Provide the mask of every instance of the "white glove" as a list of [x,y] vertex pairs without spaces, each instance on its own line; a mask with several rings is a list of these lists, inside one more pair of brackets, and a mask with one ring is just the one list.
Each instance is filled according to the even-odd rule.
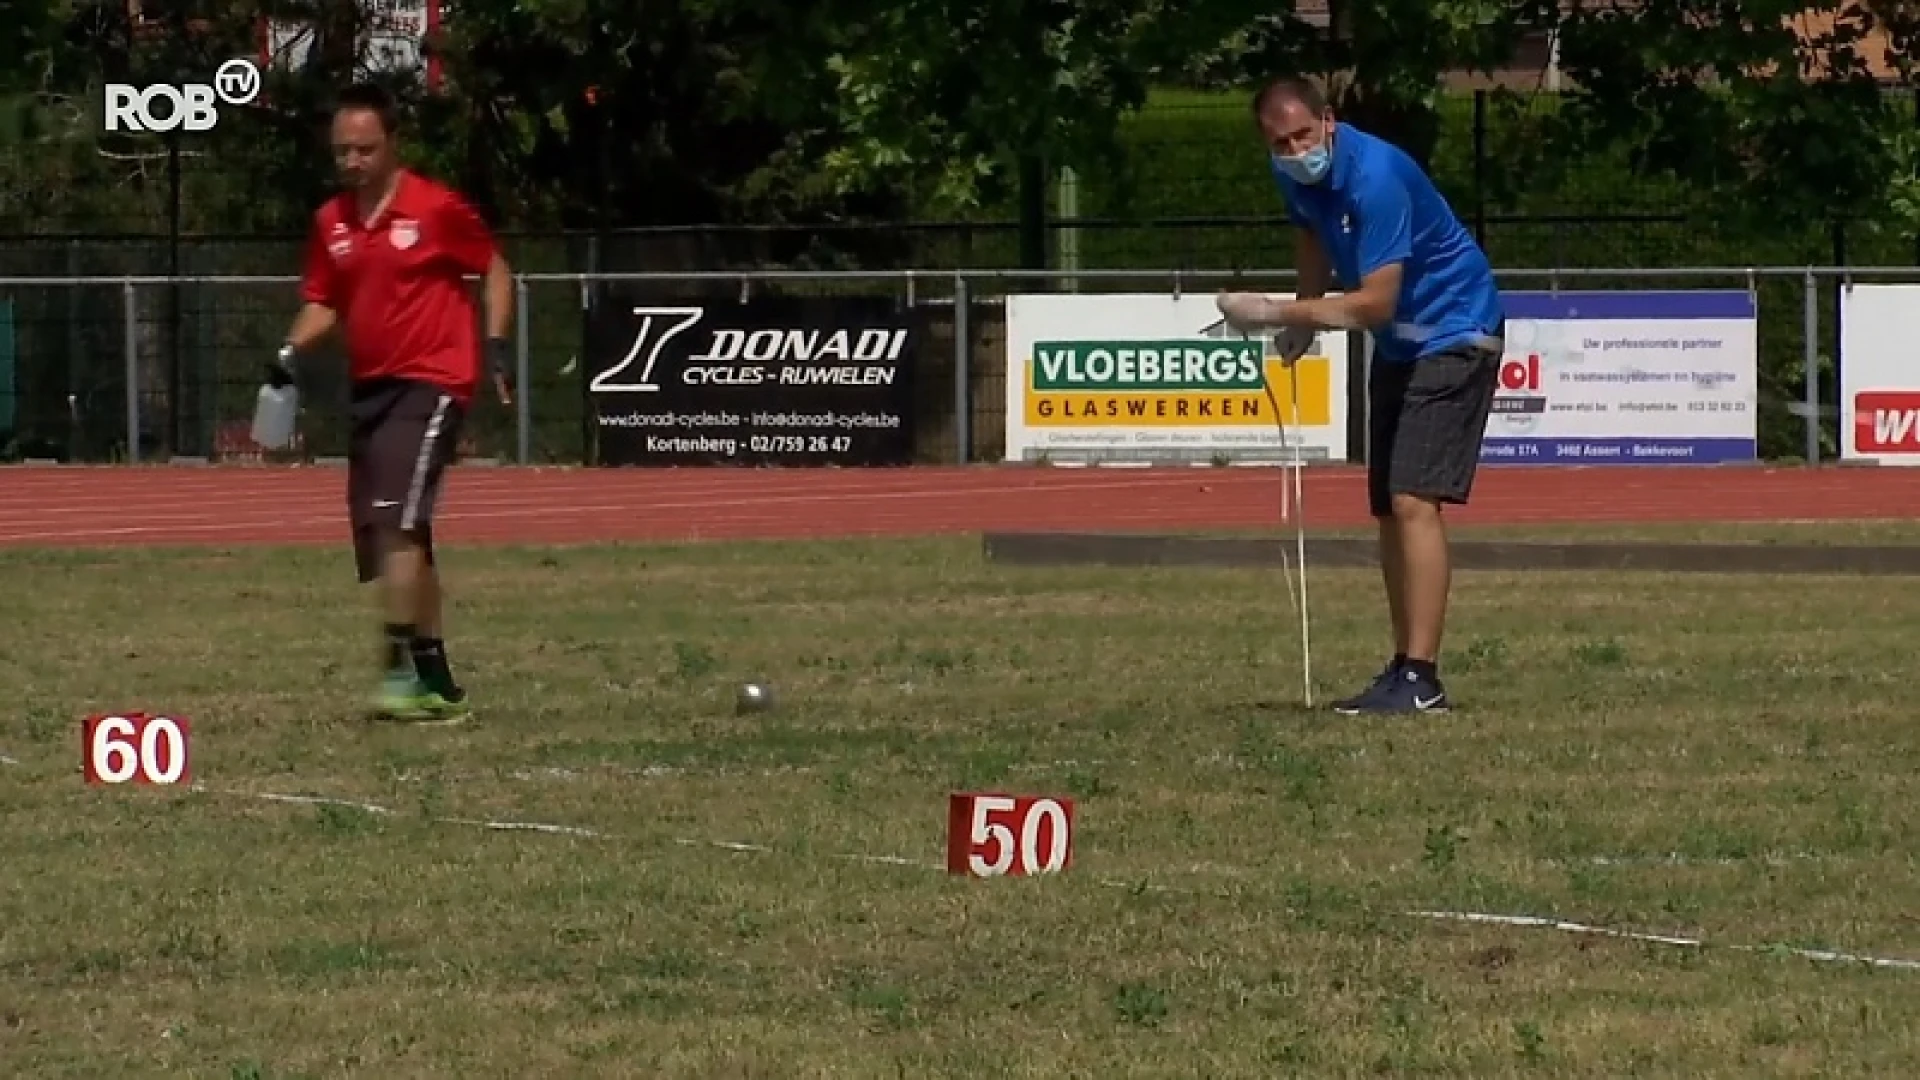
[[1287,365],[1292,365],[1314,348],[1318,332],[1310,327],[1288,326],[1281,328],[1272,335],[1273,349]]
[[1264,318],[1268,305],[1268,300],[1264,294],[1251,292],[1222,292],[1217,296],[1216,305],[1230,328],[1243,333],[1259,330],[1265,325]]

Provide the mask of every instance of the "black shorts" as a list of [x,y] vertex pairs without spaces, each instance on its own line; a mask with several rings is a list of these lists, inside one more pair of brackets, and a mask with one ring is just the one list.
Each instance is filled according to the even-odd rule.
[[453,397],[434,385],[404,380],[382,380],[356,384],[351,390],[349,413],[352,424],[349,445],[348,504],[359,578],[363,583],[375,580],[381,575],[383,550],[382,531],[397,530],[412,535],[424,545],[429,565],[433,561],[432,516],[445,469],[455,459],[465,411]]
[[1369,376],[1369,425],[1368,480],[1370,511],[1376,517],[1391,517],[1393,495],[1402,494],[1421,496],[1445,503],[1466,504],[1475,478],[1488,417],[1497,386],[1501,352],[1496,342],[1464,344],[1410,363],[1374,361]]

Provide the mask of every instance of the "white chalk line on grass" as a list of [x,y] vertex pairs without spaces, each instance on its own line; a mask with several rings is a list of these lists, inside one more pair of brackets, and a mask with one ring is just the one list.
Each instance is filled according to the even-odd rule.
[[[1815,961],[1858,964],[1883,969],[1920,971],[1920,961],[1776,944],[1762,945],[1711,943],[1699,937],[1641,932],[1590,925],[1554,917],[1443,910],[1414,910],[1400,913],[1412,918],[1539,929],[1699,950],[1710,948],[1764,955],[1787,955]],[[381,816],[398,816],[395,810],[372,803],[331,797],[196,787],[196,791],[283,803],[339,806]],[[497,831],[521,831],[595,839],[616,839],[616,835],[573,826],[532,822],[426,817],[429,822],[484,828]],[[837,853],[826,856],[836,861],[905,867],[945,872],[945,864],[896,856]],[[752,854],[780,854],[777,848],[753,843],[677,838],[672,841],[676,846]],[[1115,878],[1097,878],[1099,885],[1139,892],[1225,896],[1218,891],[1177,888]],[[1244,877],[1245,871],[1230,871]]]
[[[1745,857],[1692,856],[1677,852],[1660,855],[1598,855],[1570,858],[1542,858],[1538,864],[1563,868],[1581,866],[1612,868],[1678,867],[1689,868],[1758,865],[1777,867],[1828,861],[1834,857],[1812,852],[1792,851],[1760,853]],[[481,827],[499,831],[525,831],[595,838],[611,838],[606,834],[579,827],[528,822],[494,821],[454,818],[431,818],[436,823]],[[377,805],[329,797],[235,791],[214,792],[280,802],[338,806],[389,816],[396,812]],[[686,771],[670,766],[626,767],[607,766],[602,771],[625,776],[654,777],[680,775]],[[558,766],[529,771],[521,770],[508,774],[517,779],[527,780],[548,777],[583,779],[587,773]],[[682,846],[705,846],[742,852],[775,853],[775,849],[758,845],[681,839],[674,841]],[[1239,867],[1197,864],[1184,871],[1191,874],[1244,877],[1248,872]],[[834,855],[843,860],[908,865],[942,866],[894,856]],[[806,774],[816,771],[802,765],[786,769],[768,770],[752,775]],[[1091,763],[1066,761],[1051,763],[1055,767],[1072,767]],[[1014,767],[1018,770],[1040,770],[1050,767],[1045,764]],[[0,764],[20,764],[0,754]]]
[[[340,807],[380,816],[399,816],[392,808],[362,801],[322,796],[246,791],[234,789],[209,789],[195,785],[194,790],[206,793],[252,798],[280,803]],[[428,817],[429,822],[483,828],[496,831],[521,831],[595,839],[616,839],[615,835],[581,827],[536,822],[489,820],[448,817]],[[768,846],[748,843],[677,838],[672,841],[678,846],[716,849],[740,853],[777,854],[777,850]],[[945,870],[944,865],[894,856],[881,856],[840,853],[828,856],[836,860]]]
[[[579,767],[555,766],[521,767],[504,773],[486,772],[466,772],[455,774],[454,779],[497,779],[502,775],[513,780],[529,782],[543,780],[571,781],[610,776],[625,778],[650,779],[693,777],[730,777],[759,779],[787,776],[810,776],[831,775],[835,770],[833,764],[823,765],[787,765],[756,768],[733,768],[725,766],[701,768],[664,764],[633,766],[607,764]],[[1007,764],[1002,766],[1008,773],[1033,773],[1084,768],[1131,766],[1139,765],[1136,761],[1082,760],[1063,760]]]
[[1566,933],[1601,936],[1632,941],[1698,949],[1713,947],[1741,952],[1786,954],[1819,961],[1856,963],[1874,967],[1920,971],[1920,961],[1778,945],[1721,944],[1713,946],[1701,938],[1643,933],[1588,925],[1555,918],[1452,911],[1414,911],[1405,914],[1419,918],[1550,929]]
[[[263,792],[253,792],[230,789],[210,789],[195,785],[194,790],[206,793],[238,796],[283,803],[346,808],[380,816],[398,816],[394,810],[372,803],[331,797]],[[500,831],[526,831],[601,839],[605,834],[579,827],[556,825],[535,822],[499,821],[460,818],[430,817],[429,821],[440,824],[453,824],[485,828]]]
[[1576,858],[1551,858],[1540,860],[1549,865],[1562,866],[1582,865],[1605,868],[1641,868],[1663,866],[1692,868],[1707,867],[1728,867],[1754,865],[1777,867],[1836,860],[1839,856],[1804,851],[1779,851],[1775,852],[1758,852],[1748,856],[1698,856],[1675,852],[1659,855],[1595,855]]
[[[822,776],[834,773],[831,767],[799,765],[747,769],[727,768],[704,769],[664,764],[627,766],[610,763],[583,767],[547,766],[514,769],[506,772],[471,772],[458,774],[453,778],[462,780],[507,778],[523,782],[550,780],[566,782],[611,777],[649,780],[713,776],[763,779],[791,776]],[[1833,861],[1841,857],[1803,850],[1757,852],[1742,856],[1689,855],[1681,852],[1547,857],[1530,860],[1540,865],[1562,868],[1583,867],[1628,869],[1666,866],[1681,868],[1757,866],[1780,867]],[[1015,763],[1003,766],[1010,773],[1019,774],[1102,767],[1131,767],[1140,764],[1135,760],[1062,759],[1050,761]],[[1196,760],[1196,766],[1234,765],[1228,756],[1210,755]],[[1196,867],[1196,871],[1232,876],[1242,873],[1237,867]]]

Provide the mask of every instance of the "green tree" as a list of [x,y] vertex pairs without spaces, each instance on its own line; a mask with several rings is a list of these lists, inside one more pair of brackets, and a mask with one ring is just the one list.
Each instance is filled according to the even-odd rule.
[[1227,34],[1210,42],[1182,39],[1170,54],[1156,58],[1160,69],[1210,87],[1247,87],[1278,75],[1304,75],[1322,80],[1340,117],[1395,143],[1424,165],[1430,161],[1440,130],[1437,101],[1445,74],[1454,71],[1490,71],[1509,60],[1527,30],[1551,24],[1555,7],[1547,0],[1328,0],[1323,20],[1308,21],[1294,7],[1280,11],[1245,0],[1197,0],[1210,16],[1203,24],[1211,31],[1228,25]]
[[1526,26],[1544,19],[1551,4],[1502,0],[1331,0],[1329,26],[1313,25],[1292,6],[1241,0],[1060,0],[1039,4],[1002,0],[880,2],[876,0],[828,0],[819,17],[849,29],[825,35],[838,45],[828,59],[849,138],[825,163],[834,174],[849,179],[893,178],[924,190],[937,205],[968,208],[992,196],[1024,155],[1042,155],[1054,164],[1084,166],[1111,162],[1120,115],[1143,104],[1150,79],[1216,87],[1244,87],[1276,74],[1327,76],[1342,113],[1426,158],[1438,131],[1432,103],[1444,72],[1455,68],[1487,69],[1508,56]]
[[1083,166],[1112,159],[1121,113],[1145,102],[1146,72],[1138,61],[1172,8],[1155,0],[849,0],[826,0],[815,15],[816,36],[830,43],[826,63],[844,137],[822,162],[840,187],[895,185],[913,191],[923,204],[949,211],[973,208],[1005,196],[1032,162]]
[[456,97],[468,103],[464,129],[483,151],[474,160],[499,171],[496,188],[517,190],[573,226],[617,222],[635,225],[748,219],[764,221],[864,207],[883,212],[899,206],[858,186],[837,191],[815,181],[814,153],[822,136],[837,130],[823,66],[804,62],[814,40],[793,5],[725,0],[669,0],[639,8],[619,0],[463,0],[443,47]]
[[[1749,0],[1736,6],[1715,0],[1649,0],[1638,6],[1579,4],[1562,23],[1562,65],[1571,83],[1556,141],[1567,147],[1624,146],[1642,172],[1677,177],[1715,194],[1716,213],[1817,219],[1884,203],[1901,164],[1901,130],[1913,127],[1911,104],[1896,103],[1869,67],[1870,48],[1902,76],[1912,76],[1913,6],[1841,0]],[[1892,48],[1872,44],[1874,31],[1888,31]]]
[[62,35],[62,28],[72,14],[65,0],[0,0],[0,93],[39,89],[47,79],[55,47]]

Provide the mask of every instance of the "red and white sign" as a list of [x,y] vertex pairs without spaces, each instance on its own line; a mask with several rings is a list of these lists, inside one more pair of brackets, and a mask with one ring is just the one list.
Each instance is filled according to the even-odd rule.
[[1073,801],[1043,796],[978,793],[957,793],[950,795],[947,846],[947,868],[950,873],[978,877],[1023,876],[1064,871],[1071,863],[1072,853]]
[[1920,455],[1920,390],[1910,391],[1863,391],[1854,395],[1854,415],[1853,446],[1862,454]]
[[1839,448],[1841,460],[1862,460],[1884,465],[1920,466],[1920,284],[1847,284],[1840,289],[1841,348],[1839,362]]
[[169,785],[190,783],[190,724],[186,717],[132,713],[95,714],[87,717],[82,728],[83,769],[87,783],[113,785],[130,783],[144,785]]
[[1540,353],[1529,353],[1520,358],[1508,358],[1502,362],[1498,371],[1498,385],[1500,390],[1511,393],[1519,392],[1538,393],[1543,387]]
[[[356,75],[397,72],[422,77],[429,92],[441,90],[444,78],[442,57],[430,46],[438,46],[447,15],[448,0],[359,0],[360,12]],[[311,18],[269,18],[263,15],[256,20],[255,31],[258,60],[263,68],[287,67],[297,70],[306,67],[315,33]]]

